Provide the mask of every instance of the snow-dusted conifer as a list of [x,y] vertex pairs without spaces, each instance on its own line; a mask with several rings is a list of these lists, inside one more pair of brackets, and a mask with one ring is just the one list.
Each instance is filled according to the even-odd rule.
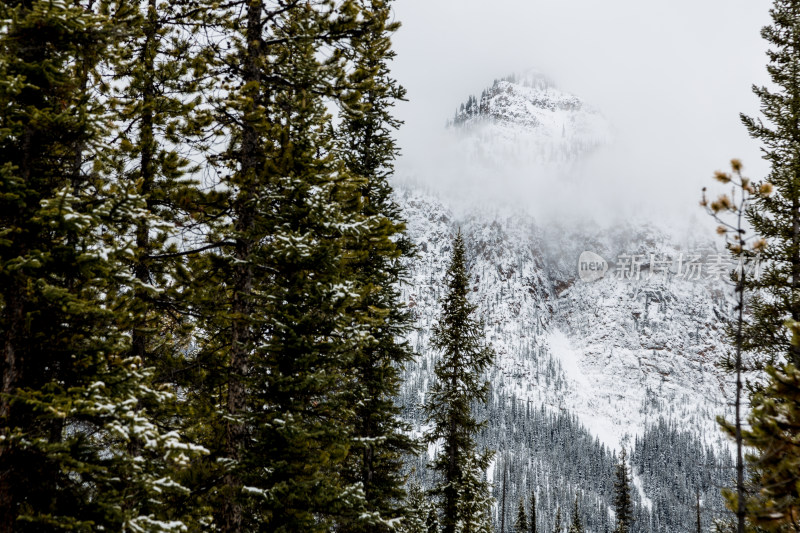
[[568,531],[568,533],[584,533],[584,529],[581,517],[580,516],[578,508],[578,500],[577,495],[574,502],[572,517],[572,522]]
[[529,530],[528,525],[528,521],[525,509],[524,501],[520,499],[518,507],[518,510],[514,525],[514,531],[521,533],[528,533]]
[[[0,221],[0,344],[3,356],[0,396],[0,531],[178,531],[188,529],[179,513],[172,515],[166,499],[185,491],[172,474],[202,450],[186,444],[177,433],[163,430],[149,415],[146,405],[169,403],[173,396],[153,386],[152,370],[130,350],[129,324],[138,317],[128,263],[134,255],[134,244],[129,238],[137,220],[149,216],[135,187],[113,179],[104,154],[111,123],[105,99],[87,88],[108,88],[99,82],[100,61],[112,54],[111,42],[125,32],[116,22],[82,2],[29,2],[0,4],[3,31],[0,40]],[[141,443],[137,454],[130,453],[134,443]]]
[[428,516],[426,522],[426,533],[439,533],[440,529],[437,510],[433,507],[431,507],[428,512]]
[[797,466],[800,455],[797,444],[800,437],[800,344],[797,340],[797,325],[800,319],[800,183],[800,109],[795,103],[800,97],[800,80],[797,73],[800,68],[800,3],[796,0],[774,0],[771,11],[772,23],[762,29],[761,35],[769,44],[767,69],[772,82],[771,87],[754,87],[765,120],[742,115],[743,123],[752,137],[762,142],[762,149],[771,167],[766,180],[750,187],[758,193],[754,204],[748,212],[750,225],[764,241],[761,253],[764,269],[761,277],[749,276],[746,287],[754,293],[749,303],[751,314],[744,331],[743,348],[765,359],[767,364],[767,385],[751,398],[752,410],[749,419],[753,431],[744,433],[745,444],[756,450],[749,459],[757,489],[745,504],[748,521],[778,530],[782,527],[796,528],[800,505],[800,473]]
[[556,509],[556,514],[555,516],[553,533],[563,533],[563,529],[562,520],[561,510],[560,506]]
[[487,401],[488,385],[483,375],[493,360],[495,352],[485,343],[481,322],[474,315],[476,306],[468,300],[469,278],[466,267],[466,255],[463,237],[460,232],[454,238],[451,260],[446,276],[447,291],[442,301],[442,313],[433,330],[432,344],[442,355],[435,368],[436,380],[428,394],[425,407],[428,421],[432,426],[425,439],[441,446],[432,466],[440,477],[432,492],[441,499],[443,528],[444,533],[463,531],[459,523],[481,527],[486,505],[489,500],[488,485],[480,479],[482,469],[486,467],[491,456],[487,453],[478,453],[475,436],[484,423],[476,420],[472,412],[473,403]]
[[400,300],[399,288],[412,247],[404,234],[404,222],[388,181],[393,171],[393,162],[398,153],[393,135],[399,123],[392,113],[393,106],[406,93],[389,74],[389,63],[393,56],[390,37],[399,25],[392,21],[391,0],[365,0],[358,3],[362,19],[348,44],[349,73],[347,80],[349,90],[343,95],[340,115],[342,120],[337,133],[337,144],[346,170],[358,183],[359,200],[354,206],[358,214],[364,219],[361,230],[347,239],[347,274],[358,286],[363,296],[350,311],[362,323],[369,340],[355,353],[347,399],[353,414],[351,440],[344,476],[350,483],[361,483],[366,500],[364,509],[358,509],[347,519],[339,520],[338,531],[378,532],[391,530],[393,522],[405,516],[403,462],[407,454],[417,452],[396,402],[403,368],[413,355],[404,337],[409,325],[409,314]]
[[493,533],[491,509],[494,501],[491,495],[488,482],[485,478],[485,471],[491,458],[489,453],[473,454],[465,456],[459,479],[455,481],[458,491],[457,495],[456,510],[457,521],[454,529],[455,533]]
[[432,508],[425,496],[425,492],[416,484],[411,484],[408,488],[405,501],[406,512],[399,529],[402,533],[425,533],[428,515]]
[[[109,148],[103,156],[115,180],[135,190],[144,203],[142,216],[137,217],[128,237],[133,245],[129,266],[132,276],[130,335],[132,355],[154,370],[153,378],[159,390],[172,392],[174,397],[186,400],[200,375],[192,353],[194,323],[189,295],[195,282],[186,275],[187,259],[193,254],[194,236],[205,230],[202,207],[214,194],[201,193],[198,181],[190,176],[197,173],[206,154],[201,139],[210,116],[202,97],[210,64],[194,40],[209,11],[182,3],[160,3],[155,0],[127,2],[113,12],[114,21],[122,30],[113,41],[113,52],[104,71],[104,81],[112,88],[106,100],[114,129]],[[195,438],[195,428],[205,422],[190,401],[159,402],[142,404],[162,429]],[[196,475],[181,474],[188,487],[169,501],[173,517],[183,516],[191,528],[206,528],[210,510],[195,499],[203,491],[191,489]],[[141,454],[144,443],[133,440],[130,453]],[[146,461],[158,463],[158,457],[149,456]]]
[[537,517],[536,508],[537,505],[535,491],[531,490],[529,506],[529,533],[537,533],[536,515]]
[[216,30],[231,47],[215,67],[221,76],[220,99],[214,100],[219,124],[230,143],[216,160],[227,197],[207,236],[208,244],[226,243],[193,261],[195,276],[206,281],[196,295],[203,322],[197,357],[206,377],[192,393],[209,418],[202,437],[213,454],[197,471],[213,489],[206,491],[220,531],[330,531],[335,520],[364,507],[364,488],[343,478],[343,463],[351,443],[352,413],[345,398],[353,382],[349,373],[356,353],[369,338],[361,321],[351,312],[361,300],[363,287],[348,276],[346,244],[370,226],[353,206],[358,201],[357,180],[344,170],[334,147],[332,122],[326,106],[344,84],[343,49],[358,25],[359,9],[353,1],[339,2],[257,2],[225,5]]
[[616,478],[614,482],[614,488],[615,492],[614,501],[614,506],[616,521],[615,533],[629,533],[633,518],[633,512],[630,483],[630,474],[627,463],[627,454],[625,448],[623,448],[619,458],[619,462],[616,467]]

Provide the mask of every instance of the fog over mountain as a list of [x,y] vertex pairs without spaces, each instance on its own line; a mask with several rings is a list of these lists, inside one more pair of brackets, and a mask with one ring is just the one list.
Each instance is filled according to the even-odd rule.
[[[758,103],[750,90],[751,84],[766,84],[764,45],[758,32],[768,21],[768,0],[742,1],[711,0],[700,3],[684,0],[648,6],[647,11],[635,0],[553,2],[549,0],[491,2],[436,0],[400,0],[396,5],[396,17],[404,24],[395,37],[397,53],[393,72],[408,90],[408,101],[396,108],[405,125],[398,134],[404,155],[399,161],[399,173],[433,188],[465,194],[456,176],[461,173],[460,161],[449,148],[452,140],[443,126],[469,94],[478,95],[496,79],[534,67],[552,79],[559,90],[576,95],[602,113],[612,128],[614,141],[592,155],[583,169],[582,194],[557,199],[562,212],[646,213],[685,219],[695,213],[699,194],[715,169],[724,167],[733,156],[744,160],[747,173],[756,179],[766,171],[757,144],[750,140],[740,123],[738,113],[758,114]],[[504,202],[519,203],[521,189],[530,197],[559,176],[534,168],[501,175],[487,173],[472,199],[485,200],[486,193]],[[557,183],[539,193],[556,194]],[[596,205],[585,205],[586,198],[593,198]]]
[[[395,13],[404,26],[396,35],[395,75],[408,89],[409,100],[396,108],[405,123],[398,134],[403,153],[397,164],[397,196],[418,251],[402,296],[414,315],[416,328],[408,339],[421,356],[408,368],[401,399],[406,417],[419,434],[427,428],[419,408],[431,383],[438,354],[430,348],[430,331],[438,316],[442,279],[454,232],[465,232],[474,303],[485,322],[485,334],[499,354],[490,374],[491,398],[482,415],[490,422],[479,442],[498,453],[486,476],[499,488],[503,469],[509,468],[509,502],[535,491],[540,505],[539,528],[550,531],[557,507],[566,509],[578,495],[588,532],[600,533],[613,527],[611,469],[623,445],[631,453],[635,488],[635,532],[670,532],[693,530],[696,494],[701,494],[703,528],[726,513],[717,487],[729,484],[731,455],[714,418],[729,414],[730,380],[715,364],[725,355],[724,324],[731,311],[731,287],[713,271],[726,256],[710,218],[697,206],[703,186],[712,186],[711,175],[735,157],[745,161],[745,174],[757,179],[767,172],[757,144],[746,135],[738,113],[759,114],[750,85],[767,83],[760,28],[768,22],[768,1],[679,1],[643,7],[633,0],[498,2],[398,0]],[[608,262],[604,277],[587,283],[578,276],[578,257],[587,250]],[[425,487],[433,482],[426,462],[437,452],[435,446],[409,467],[413,477]],[[624,262],[628,255],[641,263],[633,276]],[[703,266],[686,267],[685,258],[696,255]]]
[[[567,508],[578,494],[589,532],[600,533],[611,525],[612,467],[623,446],[632,454],[637,520],[633,532],[671,532],[689,530],[696,493],[702,494],[704,524],[725,514],[718,488],[730,475],[729,443],[718,429],[715,417],[729,415],[730,379],[716,365],[726,352],[723,329],[732,308],[732,291],[723,274],[729,267],[727,255],[695,201],[696,217],[673,225],[653,213],[622,208],[635,196],[596,184],[595,159],[617,141],[617,131],[602,112],[580,96],[565,91],[538,70],[497,78],[463,99],[442,129],[441,158],[399,177],[396,195],[418,253],[409,264],[411,279],[400,291],[416,322],[409,341],[420,357],[407,368],[401,399],[407,419],[419,435],[427,429],[420,407],[431,384],[439,353],[431,348],[431,329],[438,319],[443,280],[453,236],[459,229],[466,237],[472,296],[497,357],[489,376],[492,397],[481,413],[490,422],[479,442],[498,454],[486,475],[497,487],[505,467],[514,472],[508,486],[512,502],[534,490],[541,505],[541,527],[548,528],[557,508]],[[578,274],[578,259],[585,250],[607,264],[603,275],[587,281]],[[413,477],[425,487],[432,483],[425,456],[410,464]],[[433,459],[438,447],[429,447],[427,459]]]

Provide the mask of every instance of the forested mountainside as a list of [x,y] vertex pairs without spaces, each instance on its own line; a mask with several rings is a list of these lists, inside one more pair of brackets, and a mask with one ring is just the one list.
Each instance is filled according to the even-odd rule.
[[[124,532],[481,533],[633,533],[795,531],[800,513],[798,431],[800,427],[800,246],[800,126],[793,103],[800,100],[800,0],[775,0],[762,36],[768,43],[770,86],[755,85],[761,116],[739,115],[771,170],[749,173],[738,158],[708,176],[719,184],[698,197],[710,227],[683,230],[671,221],[688,201],[688,189],[719,154],[706,143],[727,144],[727,128],[686,103],[695,84],[715,100],[728,90],[666,73],[689,92],[673,100],[662,71],[617,64],[642,85],[598,61],[579,69],[551,43],[540,49],[554,69],[572,69],[578,87],[611,73],[591,90],[620,130],[594,106],[533,71],[496,81],[460,106],[445,128],[443,101],[457,85],[528,48],[470,51],[461,45],[431,52],[423,39],[411,38],[444,72],[418,62],[395,79],[393,39],[401,27],[394,0],[211,2],[114,2],[33,0],[0,3],[0,431],[0,533]],[[448,42],[451,15],[432,31]],[[536,21],[561,29],[544,9]],[[457,23],[453,28],[474,40],[474,32]],[[498,12],[475,4],[481,18]]]
[[[416,328],[408,340],[420,356],[407,370],[400,402],[417,433],[426,429],[421,406],[439,354],[430,348],[431,327],[436,323],[452,238],[459,228],[465,236],[473,299],[497,358],[490,374],[491,400],[481,414],[489,423],[481,437],[482,445],[497,452],[488,474],[496,489],[502,486],[503,468],[508,468],[506,523],[512,524],[519,500],[535,490],[539,506],[537,517],[544,531],[550,530],[558,507],[567,518],[577,494],[586,527],[595,533],[613,529],[613,473],[622,445],[628,449],[634,470],[636,518],[634,531],[675,532],[695,528],[698,495],[705,526],[724,512],[719,487],[728,484],[732,475],[729,445],[717,427],[715,416],[726,413],[727,378],[716,364],[724,354],[723,324],[731,309],[731,287],[712,267],[724,253],[708,235],[667,233],[642,220],[620,226],[540,221],[533,212],[486,207],[455,211],[438,195],[403,186],[396,191],[417,255],[410,263],[410,282],[402,287],[402,297],[413,314]],[[457,117],[456,128],[486,128],[486,121],[507,129],[509,120],[490,90],[481,100],[490,111],[472,112],[469,104]],[[532,99],[548,85],[517,85],[503,80],[492,87],[507,86],[511,94],[527,91],[532,100],[512,102],[519,108],[542,106],[552,115],[582,113],[583,104],[558,106]],[[578,259],[584,250],[596,253],[611,265],[603,278],[589,283],[578,278]],[[523,120],[510,126],[527,130],[527,140],[550,135],[544,121]],[[413,463],[414,474],[424,487],[431,482],[422,457]],[[698,256],[691,271],[682,261]],[[626,258],[637,257],[636,274]],[[468,130],[456,132],[465,139],[473,134]],[[476,117],[487,116],[479,125]]]
[[[420,406],[430,382],[438,354],[428,348],[452,236],[459,226],[467,238],[474,299],[485,322],[486,335],[498,354],[490,376],[492,400],[484,414],[490,424],[482,436],[483,445],[498,451],[492,477],[498,487],[504,458],[512,473],[509,488],[513,502],[536,486],[541,521],[552,520],[557,506],[568,509],[577,490],[585,501],[587,526],[603,532],[608,519],[589,510],[594,506],[611,506],[613,465],[622,444],[630,450],[634,467],[641,531],[676,531],[694,524],[695,490],[700,490],[704,521],[723,511],[718,487],[726,484],[731,474],[728,445],[716,425],[715,416],[726,412],[726,378],[715,364],[722,355],[722,321],[729,308],[727,284],[717,279],[683,280],[660,274],[651,279],[631,280],[617,279],[614,272],[591,284],[578,279],[578,250],[589,249],[608,259],[623,253],[643,253],[649,244],[662,254],[679,254],[682,248],[702,249],[700,243],[668,244],[670,237],[650,227],[621,229],[615,234],[541,227],[525,214],[499,216],[488,212],[457,219],[439,199],[407,189],[398,193],[417,252],[409,285],[403,286],[403,297],[414,315],[416,328],[409,341],[421,356],[407,371],[401,400],[408,417],[419,431],[424,425]],[[416,463],[417,474],[425,480],[424,463]],[[706,257],[715,253],[706,243]]]

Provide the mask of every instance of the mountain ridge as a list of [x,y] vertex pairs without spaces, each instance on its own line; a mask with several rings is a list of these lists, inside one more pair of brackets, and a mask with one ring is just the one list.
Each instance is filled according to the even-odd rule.
[[[632,533],[688,530],[695,491],[700,491],[706,504],[704,523],[726,512],[717,488],[726,483],[731,444],[719,429],[715,417],[729,415],[729,378],[716,363],[726,354],[724,323],[732,308],[732,287],[719,277],[701,276],[694,280],[667,270],[653,277],[645,266],[639,279],[629,279],[618,265],[596,281],[586,282],[578,276],[578,258],[586,250],[610,261],[625,256],[672,258],[702,252],[703,257],[725,254],[722,244],[694,229],[679,237],[672,227],[664,230],[640,217],[620,224],[595,224],[591,215],[566,221],[538,219],[528,208],[507,209],[484,200],[473,209],[456,209],[440,194],[400,185],[394,195],[406,219],[409,239],[416,245],[416,257],[409,262],[409,280],[399,288],[416,325],[407,340],[420,356],[406,371],[400,402],[416,436],[426,429],[421,409],[439,354],[429,349],[431,330],[437,319],[452,238],[460,230],[465,237],[473,300],[484,323],[486,338],[498,355],[487,377],[491,388],[490,402],[483,411],[489,423],[480,440],[498,453],[486,476],[497,485],[502,475],[498,465],[508,464],[519,470],[511,483],[511,500],[532,489],[543,498],[543,516],[550,516],[580,493],[586,505],[608,510],[589,518],[588,531],[599,533],[610,524],[612,491],[604,480],[588,482],[586,472],[609,477],[617,453],[623,446],[631,451],[639,525]],[[493,175],[488,168],[500,168],[506,173],[549,165],[562,169],[582,162],[610,139],[610,127],[600,113],[573,96],[564,96],[543,76],[525,80],[498,80],[479,100],[471,98],[449,126],[462,155],[489,184]],[[582,142],[580,135],[553,135],[553,124],[582,123],[596,126]],[[422,485],[431,482],[423,458],[411,467]],[[550,123],[526,114],[529,110],[548,114]],[[675,472],[661,469],[656,463],[680,465]],[[566,467],[557,461],[579,461],[579,467]],[[676,472],[682,472],[682,487],[674,487]],[[427,460],[435,456],[437,445],[429,445]],[[553,448],[574,456],[557,458]],[[549,94],[546,106],[534,97]],[[673,442],[672,449],[664,449],[660,442]]]

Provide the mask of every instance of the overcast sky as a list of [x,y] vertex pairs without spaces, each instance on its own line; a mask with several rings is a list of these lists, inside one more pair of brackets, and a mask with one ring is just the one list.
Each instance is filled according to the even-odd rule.
[[459,103],[491,84],[494,79],[535,67],[553,79],[560,88],[580,96],[600,110],[611,123],[617,135],[615,143],[599,158],[592,182],[599,187],[626,188],[622,197],[629,203],[640,203],[648,194],[657,195],[662,205],[695,205],[701,189],[715,169],[722,168],[731,157],[740,157],[753,178],[765,173],[757,143],[749,138],[739,121],[738,113],[758,114],[758,102],[750,90],[751,84],[767,84],[765,45],[758,32],[769,20],[769,0],[396,0],[394,13],[403,26],[393,38],[397,55],[392,68],[396,78],[407,88],[409,101],[398,106],[398,116],[406,122],[398,136],[405,155],[400,167],[415,166],[425,180],[433,181],[437,178],[422,171],[431,134],[438,134]]

